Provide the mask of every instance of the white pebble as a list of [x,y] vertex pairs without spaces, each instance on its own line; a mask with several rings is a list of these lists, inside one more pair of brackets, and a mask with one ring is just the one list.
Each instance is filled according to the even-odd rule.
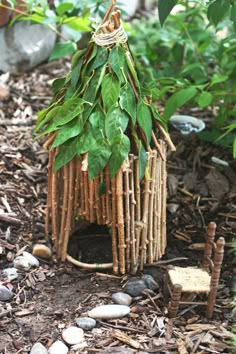
[[40,343],[38,342],[39,343],[35,343],[32,348],[30,352],[30,354],[48,354],[48,352],[46,348]]
[[13,263],[15,268],[16,268],[21,271],[26,271],[30,270],[32,266],[28,260],[29,259],[27,259],[23,256],[19,256],[15,258]]
[[70,326],[72,327],[69,327],[62,332],[62,337],[65,342],[70,345],[74,345],[83,342],[84,338],[84,331],[80,328],[74,326]]
[[9,268],[5,268],[3,271],[3,275],[5,275],[8,279],[10,281],[17,279],[18,277],[17,269],[13,267]]
[[131,309],[127,306],[123,305],[103,305],[95,308],[88,312],[88,316],[97,319],[113,319],[120,318],[129,314],[130,310]]
[[49,350],[49,354],[67,354],[68,352],[68,348],[63,342],[58,340],[59,341],[54,342],[50,347]]
[[33,267],[39,267],[39,263],[38,259],[28,252],[24,251],[23,253],[23,257],[25,257],[31,265]]

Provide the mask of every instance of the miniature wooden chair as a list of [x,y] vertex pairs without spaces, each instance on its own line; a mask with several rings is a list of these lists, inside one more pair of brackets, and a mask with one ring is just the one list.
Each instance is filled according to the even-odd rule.
[[[184,268],[182,267],[168,266],[166,271],[165,282],[165,291],[169,292],[171,297],[168,310],[169,318],[175,318],[177,314],[180,305],[185,304],[193,304],[206,305],[206,316],[208,319],[212,317],[215,303],[217,290],[223,258],[225,241],[223,237],[219,238],[216,243],[214,242],[216,226],[215,222],[210,222],[208,226],[206,241],[203,259],[202,269],[198,268],[188,267]],[[184,293],[192,293],[199,294],[203,293],[207,294],[207,301],[203,302],[197,301],[181,301],[181,295]],[[213,250],[214,255],[213,260],[211,258]],[[211,269],[211,273],[209,273],[209,268]]]

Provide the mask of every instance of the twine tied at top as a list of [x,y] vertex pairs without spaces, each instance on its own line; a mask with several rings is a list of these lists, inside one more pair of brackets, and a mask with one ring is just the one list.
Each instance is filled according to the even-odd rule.
[[106,33],[99,33],[95,32],[92,37],[95,43],[100,46],[107,46],[113,44],[121,44],[126,42],[128,38],[128,37],[122,26],[120,25],[119,27],[112,32]]

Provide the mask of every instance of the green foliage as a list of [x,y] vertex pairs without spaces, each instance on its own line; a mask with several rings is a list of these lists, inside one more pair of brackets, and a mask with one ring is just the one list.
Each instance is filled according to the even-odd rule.
[[[236,117],[235,101],[236,93],[236,56],[235,27],[236,17],[235,2],[224,0],[216,0],[203,5],[199,2],[187,1],[177,1],[184,7],[179,12],[166,18],[163,28],[154,17],[146,21],[134,20],[131,25],[126,25],[126,30],[129,35],[129,44],[135,56],[135,61],[141,74],[140,77],[145,77],[146,84],[144,85],[143,95],[150,94],[154,100],[160,100],[165,109],[164,116],[166,122],[172,114],[186,105],[214,111],[215,118],[211,129],[218,130],[218,137],[222,135],[222,129],[235,121]],[[166,2],[166,13],[170,10],[171,2],[159,1],[159,6],[164,7]],[[208,6],[217,6],[221,8],[220,14],[214,13]],[[233,130],[229,139],[232,143]],[[219,34],[222,29],[227,34]],[[208,15],[210,22],[206,21]],[[229,133],[228,128],[225,133]]]
[[112,179],[115,175],[130,152],[139,157],[139,164],[140,178],[144,178],[145,173],[147,156],[146,150],[151,146],[151,135],[153,127],[153,120],[157,120],[162,124],[163,120],[160,116],[150,97],[141,95],[142,90],[132,57],[126,44],[119,44],[108,47],[101,48],[92,42],[86,52],[78,51],[72,59],[72,70],[65,78],[57,79],[53,82],[54,97],[49,108],[39,113],[37,125],[35,131],[39,132],[38,137],[55,131],[55,137],[51,148],[60,148],[54,163],[54,172],[76,156],[83,158],[82,154],[88,154],[88,172],[91,179],[97,176],[107,165]]

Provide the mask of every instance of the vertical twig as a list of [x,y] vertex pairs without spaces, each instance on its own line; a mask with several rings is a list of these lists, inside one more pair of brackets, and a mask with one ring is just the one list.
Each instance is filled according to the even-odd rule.
[[67,216],[68,195],[69,184],[68,175],[68,164],[65,164],[63,168],[63,193],[62,212],[61,219],[60,230],[59,241],[57,247],[57,255],[60,259],[61,258],[61,254],[62,246],[64,242],[65,229]]
[[134,181],[134,156],[135,155],[131,154],[129,155],[130,167],[129,179],[130,191],[130,257],[131,271],[133,271],[136,264],[135,239],[135,206],[136,202],[135,200]]
[[85,198],[85,217],[88,222],[90,220],[90,216],[88,215],[90,215],[89,200],[89,180],[88,171],[85,171],[83,172],[84,176],[84,182]]
[[[58,185],[57,187],[58,181],[58,171],[56,172],[52,172],[52,209],[51,213],[52,217],[51,216],[52,222],[52,240],[56,245],[57,247],[58,228]],[[60,149],[56,148],[54,157],[56,156],[59,150]]]
[[121,169],[117,172],[116,179],[116,186],[117,206],[117,216],[118,226],[119,254],[119,258],[120,270],[121,274],[125,274],[125,252],[124,231],[124,220],[123,199],[123,174]]
[[74,218],[78,217],[79,206],[79,202],[80,194],[79,196],[80,185],[81,167],[81,163],[77,158],[75,168],[75,192],[74,205],[73,210],[74,208]]
[[154,232],[153,226],[154,212],[153,208],[154,206],[154,198],[156,179],[156,169],[157,151],[154,150],[152,153],[150,173],[151,173],[150,192],[148,218],[148,263],[153,263],[154,254],[154,246],[153,248],[154,238],[153,236]]
[[148,209],[149,204],[150,186],[150,175],[149,177],[150,169],[150,165],[151,155],[152,154],[148,153],[147,166],[148,176],[145,176],[144,194],[143,199],[143,207],[142,216],[143,228],[141,234],[141,242],[142,246],[141,247],[140,266],[140,270],[143,270],[143,267],[146,262],[146,257],[147,241],[148,243],[147,237]]
[[132,274],[133,273],[134,275],[137,271],[140,255],[140,237],[142,228],[141,217],[141,197],[140,188],[139,167],[139,161],[137,157],[135,160],[134,158],[134,166],[135,194],[136,203],[135,208],[135,227],[136,247],[135,251],[136,257],[134,266]]
[[[105,193],[101,195],[100,194],[102,209],[102,224],[105,225],[106,225],[107,218],[106,211],[106,195]],[[100,176],[100,183],[104,183],[104,171],[101,171]]]
[[115,274],[117,274],[119,270],[118,265],[118,258],[117,239],[117,211],[116,192],[116,178],[114,177],[111,181],[112,202],[112,245],[113,265],[113,270]]
[[74,200],[74,187],[75,183],[74,174],[74,159],[69,162],[69,172],[68,181],[69,185],[68,198],[68,206],[66,222],[64,240],[62,248],[62,261],[66,260],[67,253],[67,249],[71,228],[72,220]]
[[[165,159],[161,161],[162,167],[162,181],[161,185],[162,195],[162,202],[161,209],[162,207],[161,216],[161,239],[162,241],[161,256],[165,253],[166,245],[166,201],[167,197],[166,193],[167,189],[166,181],[167,179],[166,164],[166,158]],[[164,141],[161,141],[162,152],[165,157],[166,157],[166,150],[166,145]]]
[[106,206],[107,222],[106,220],[107,225],[110,225],[112,219],[111,214],[111,202],[110,197],[111,199],[111,183],[109,173],[109,169],[107,165],[105,169],[106,177]]
[[126,263],[126,271],[129,272],[130,270],[130,222],[131,224],[130,215],[130,190],[129,177],[130,169],[129,158],[127,158],[125,162],[126,166],[124,172],[123,171],[124,177],[124,199],[125,219],[125,237],[126,253],[125,251],[126,257],[125,255]]
[[95,223],[96,219],[95,215],[94,200],[94,180],[89,180],[89,200],[90,216],[90,223]]
[[51,150],[50,152],[49,150],[48,171],[48,185],[47,204],[46,210],[45,225],[45,234],[48,235],[49,233],[49,227],[50,215],[52,204],[52,172],[54,157],[55,150]]

